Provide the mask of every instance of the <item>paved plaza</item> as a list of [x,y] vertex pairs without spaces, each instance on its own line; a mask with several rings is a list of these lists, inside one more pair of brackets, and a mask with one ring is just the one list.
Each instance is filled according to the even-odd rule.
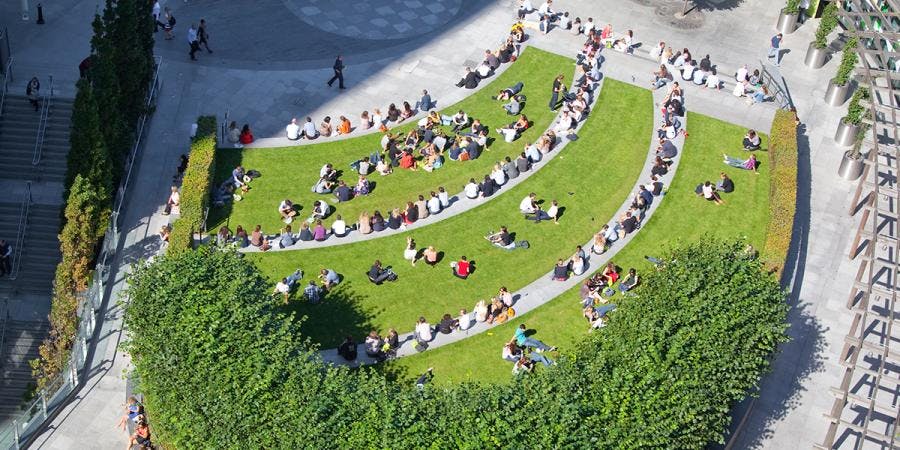
[[[454,86],[465,66],[480,63],[485,49],[495,49],[505,38],[515,15],[514,1],[462,0],[260,0],[248,3],[216,0],[169,1],[162,4],[171,7],[178,20],[174,40],[166,41],[158,33],[155,53],[163,58],[160,96],[143,154],[139,157],[124,219],[122,243],[113,266],[112,299],[105,304],[89,374],[76,398],[54,418],[32,448],[48,449],[121,449],[127,437],[115,428],[125,398],[128,357],[121,353],[121,312],[115,304],[130,264],[155,252],[159,244],[156,232],[168,219],[161,214],[178,156],[188,150],[190,127],[199,114],[212,114],[252,125],[260,147],[284,145],[283,127],[292,117],[345,115],[355,121],[361,111],[417,99],[426,88],[442,108],[472,94]],[[836,172],[843,151],[831,140],[844,109],[824,105],[823,94],[838,61],[830,60],[822,70],[806,69],[802,60],[817,23],[813,20],[785,38],[782,70],[801,121],[797,245],[797,257],[788,271],[792,278],[789,342],[774,362],[774,372],[763,379],[759,398],[737,409],[738,428],[729,448],[804,449],[822,441],[828,424],[822,415],[834,401],[827,389],[837,384],[840,367],[835,361],[849,324],[845,303],[857,264],[846,257],[857,221],[846,213],[855,184],[838,179]],[[689,47],[694,55],[710,55],[723,77],[744,63],[754,67],[765,60],[769,37],[774,33],[778,10],[767,0],[720,1],[720,9],[693,12],[701,17],[687,30],[658,12],[678,2],[615,0],[557,0],[554,7],[622,31],[631,29],[646,49],[662,39],[675,47]],[[46,26],[10,19],[8,25],[13,55],[14,89],[22,89],[30,76],[53,73],[60,96],[73,96],[78,64],[89,52],[90,20],[100,1],[61,0],[45,6]],[[767,132],[774,110],[771,105],[750,107],[727,93],[687,88],[687,109]],[[613,54],[604,66],[605,76],[646,87],[652,64],[646,58]],[[556,29],[544,36],[533,30],[528,44],[573,58],[584,39]],[[204,18],[209,24],[211,54],[204,50],[196,63],[188,60],[187,26]],[[326,87],[335,54],[344,54],[347,90]],[[19,17],[18,2],[0,2],[0,17]]]

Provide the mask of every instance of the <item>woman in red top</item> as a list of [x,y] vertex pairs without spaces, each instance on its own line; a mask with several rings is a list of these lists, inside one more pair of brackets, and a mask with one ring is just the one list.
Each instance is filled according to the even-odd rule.
[[249,124],[245,124],[242,129],[239,138],[240,144],[249,144],[253,142],[254,138],[249,126]]
[[465,279],[469,276],[471,269],[470,263],[465,256],[462,256],[459,261],[452,265],[453,275],[458,278]]
[[400,159],[399,164],[400,167],[405,169],[416,170],[416,161],[411,152],[405,151]]

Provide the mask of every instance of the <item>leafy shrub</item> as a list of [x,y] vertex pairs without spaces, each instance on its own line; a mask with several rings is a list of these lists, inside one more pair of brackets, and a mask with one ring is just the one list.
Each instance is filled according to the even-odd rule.
[[263,277],[250,262],[235,253],[204,246],[195,251],[170,252],[151,263],[139,264],[130,279],[124,318],[130,336],[124,347],[130,353],[158,439],[173,448],[309,448],[704,448],[711,440],[720,442],[730,420],[729,409],[756,386],[778,344],[785,341],[786,298],[776,279],[762,271],[762,262],[744,251],[745,242],[705,240],[662,256],[668,262],[661,270],[645,275],[633,301],[622,301],[609,326],[589,336],[555,366],[505,384],[464,383],[453,387],[418,390],[409,383],[390,382],[378,372],[325,365],[302,334],[302,323],[282,314]]
[[858,56],[856,52],[856,48],[858,44],[858,38],[854,36],[849,39],[843,50],[841,62],[838,68],[837,73],[833,81],[837,86],[845,86],[849,81],[855,66],[858,60]]
[[799,0],[787,0],[786,4],[782,11],[785,14],[799,14],[800,5],[801,1]]
[[205,211],[209,203],[209,194],[215,161],[217,125],[215,116],[201,116],[197,121],[197,132],[191,146],[187,168],[185,172],[181,189],[181,217],[173,225],[173,229],[170,235],[170,242],[169,251],[180,251],[193,248],[193,235],[195,231],[199,230],[202,223]]
[[767,229],[764,255],[769,267],[781,273],[790,246],[793,228],[796,203],[798,150],[796,121],[794,113],[786,110],[778,110],[773,121],[770,137],[770,184],[769,201],[770,215]]
[[819,49],[823,49],[827,47],[828,41],[827,42],[828,35],[838,26],[837,7],[836,2],[830,2],[824,7],[820,22],[815,33],[815,47]]
[[859,103],[864,100],[869,100],[869,90],[864,87],[859,87],[851,97],[848,107],[847,115],[845,116],[844,121],[846,123],[858,126],[862,124],[863,119],[868,116],[868,109]]

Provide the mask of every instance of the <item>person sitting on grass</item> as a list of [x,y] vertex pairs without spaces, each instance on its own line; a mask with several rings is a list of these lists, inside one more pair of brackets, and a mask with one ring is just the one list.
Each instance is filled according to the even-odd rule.
[[334,195],[339,202],[345,202],[350,201],[353,197],[353,192],[346,184],[343,180],[338,182],[338,187],[334,191]]
[[316,200],[313,204],[313,209],[311,217],[313,220],[326,218],[330,212],[330,205],[323,200]]
[[752,171],[756,174],[758,174],[757,166],[758,166],[757,160],[755,154],[751,154],[749,158],[745,160],[728,156],[727,154],[723,154],[724,159],[723,162],[733,167]]
[[452,272],[455,277],[462,279],[467,279],[470,274],[472,270],[471,263],[467,260],[466,256],[461,256],[460,260],[455,262],[451,263]]
[[279,206],[279,212],[281,216],[283,221],[288,224],[292,222],[294,217],[297,213],[292,202],[288,199],[284,199]]
[[592,305],[596,302],[602,302],[603,300],[600,295],[598,286],[590,277],[582,283],[579,294],[582,300],[582,305],[586,307]]
[[459,110],[458,113],[453,116],[451,120],[452,126],[452,132],[457,133],[468,127],[470,122],[469,116],[462,110]]
[[317,285],[314,280],[310,280],[308,285],[304,289],[304,295],[310,304],[316,304],[320,302],[323,294],[322,288]]
[[628,274],[622,280],[619,285],[619,290],[622,294],[631,290],[639,284],[640,280],[634,268],[630,268]]
[[438,254],[436,250],[435,250],[433,246],[429,246],[423,251],[422,258],[425,262],[427,264],[433,268],[437,264],[438,260]]
[[499,91],[495,99],[501,101],[505,101],[510,99],[514,97],[521,92],[524,86],[524,82],[518,82],[514,85],[506,88]]
[[501,226],[499,232],[490,232],[485,238],[489,240],[493,245],[510,250],[515,248],[515,243],[510,235],[506,226]]
[[518,359],[513,366],[512,373],[515,376],[519,376],[522,374],[529,373],[533,371],[535,363],[523,355]]
[[322,268],[318,277],[323,283],[323,287],[326,291],[330,291],[332,289],[340,283],[340,276],[333,269]]
[[407,243],[403,255],[404,259],[410,261],[413,268],[418,257],[418,251],[416,247],[416,244],[413,238],[407,235],[406,241]]
[[562,260],[563,259],[559,259],[553,270],[553,274],[552,279],[556,281],[566,281],[569,277],[569,265]]
[[347,225],[345,221],[343,220],[341,215],[337,215],[335,220],[332,224],[332,232],[335,236],[339,238],[344,237],[349,233],[350,229]]
[[713,186],[710,181],[705,181],[701,188],[701,193],[703,197],[708,201],[712,201],[719,205],[723,204],[724,202],[718,194]]
[[313,187],[313,192],[320,194],[326,194],[331,193],[334,189],[334,182],[330,181],[324,177],[321,177]]
[[302,270],[298,268],[295,272],[279,281],[275,286],[273,291],[273,295],[281,294],[284,299],[284,303],[287,304],[289,299],[290,294],[298,280],[302,278]]
[[480,197],[480,187],[478,183],[476,183],[475,179],[471,178],[469,182],[464,187],[464,192],[466,197],[470,199],[476,199]]
[[370,269],[367,274],[370,281],[378,285],[382,284],[385,281],[392,281],[396,279],[396,276],[390,267],[383,268],[380,260],[375,260],[375,261]]
[[610,304],[602,305],[596,307],[590,306],[585,307],[583,311],[583,316],[587,319],[590,324],[589,332],[604,327],[608,320],[608,313],[616,309],[616,305],[611,303]]
[[515,95],[508,99],[508,103],[504,104],[503,108],[508,115],[518,115],[521,111],[522,107],[521,96]]
[[761,147],[761,140],[758,134],[753,129],[749,129],[747,133],[743,139],[743,148],[746,150],[759,150]]
[[717,183],[716,190],[726,193],[730,193],[734,191],[735,187],[733,182],[728,176],[725,172],[720,172],[720,179]]
[[511,123],[505,127],[497,129],[497,133],[503,136],[506,142],[512,142],[519,137],[522,132],[529,128],[530,124],[527,116],[523,114],[519,116],[519,117],[515,122]]
[[501,355],[504,360],[515,363],[521,358],[522,354],[522,350],[516,345],[515,340],[511,340],[504,345]]
[[521,323],[515,331],[514,338],[518,346],[522,348],[531,348],[538,352],[551,351],[555,351],[558,349],[554,346],[549,346],[539,340],[527,336],[526,333],[527,328],[525,323]]

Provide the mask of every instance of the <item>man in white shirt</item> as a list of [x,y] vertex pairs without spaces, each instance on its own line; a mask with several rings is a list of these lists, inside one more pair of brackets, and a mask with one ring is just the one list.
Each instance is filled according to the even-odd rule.
[[526,214],[533,214],[537,211],[536,198],[536,194],[532,192],[521,201],[519,207],[521,213]]
[[286,127],[286,132],[288,140],[298,140],[300,137],[300,127],[297,123],[297,119],[293,117],[291,121]]
[[552,0],[545,0],[541,5],[538,10],[540,15],[545,16],[552,16],[553,14],[552,10],[551,9]]
[[475,199],[479,197],[480,190],[478,185],[473,178],[469,183],[465,185],[464,190],[466,197],[470,199]]
[[152,9],[152,15],[154,20],[155,26],[154,33],[158,32],[159,24],[159,17],[161,12],[161,8],[158,0],[155,0]]
[[431,197],[427,202],[427,208],[430,214],[436,214],[440,212],[442,208],[441,203],[436,193],[432,191]]
[[320,178],[323,178],[327,180],[330,180],[336,176],[336,172],[333,168],[332,164],[326,163],[320,170]]
[[311,140],[316,138],[319,134],[316,126],[312,121],[311,117],[307,117],[306,122],[303,126],[303,136]]
[[301,269],[297,269],[294,273],[278,282],[275,287],[273,294],[275,295],[279,294],[283,295],[285,302],[287,302],[291,291],[298,280],[302,277],[302,273]]
[[583,31],[585,35],[589,34],[590,32],[591,31],[595,29],[595,25],[592,18],[588,18],[587,22],[585,22],[583,26],[584,30]]
[[347,235],[348,229],[346,223],[342,218],[341,215],[337,215],[335,220],[332,225],[332,229],[333,233],[336,237],[343,237]]
[[448,208],[450,204],[449,200],[449,196],[445,189],[442,187],[440,187],[438,193],[438,198],[440,202],[442,210],[444,208]]
[[420,317],[415,327],[415,336],[417,341],[422,342],[430,342],[433,338],[432,332],[432,328],[429,324],[424,317]]
[[189,53],[191,60],[196,61],[195,53],[200,49],[199,44],[197,30],[196,25],[192,24],[188,31],[188,39],[190,47]]
[[657,47],[653,48],[650,52],[650,57],[656,60],[660,63],[662,63],[661,59],[665,49],[665,41],[660,41]]

